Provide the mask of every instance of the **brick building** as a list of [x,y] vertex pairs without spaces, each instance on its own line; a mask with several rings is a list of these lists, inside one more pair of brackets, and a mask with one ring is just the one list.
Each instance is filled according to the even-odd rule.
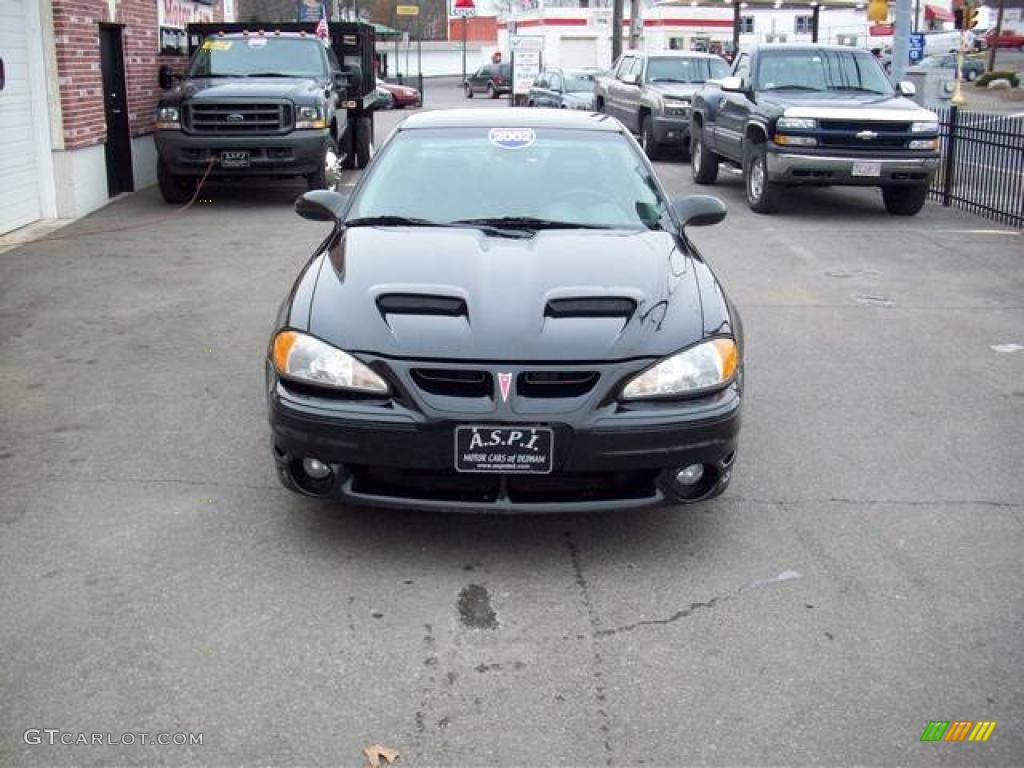
[[165,63],[179,70],[184,67],[184,26],[191,21],[234,19],[235,0],[0,0],[0,136],[0,234],[43,218],[75,218],[103,206],[113,195],[155,184],[154,111],[160,93],[158,72]]

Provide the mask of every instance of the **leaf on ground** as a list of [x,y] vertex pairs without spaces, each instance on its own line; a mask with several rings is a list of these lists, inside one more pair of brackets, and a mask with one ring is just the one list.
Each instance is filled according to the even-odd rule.
[[397,750],[377,744],[375,744],[362,749],[367,761],[367,768],[380,768],[382,760],[389,765],[399,758],[400,754]]

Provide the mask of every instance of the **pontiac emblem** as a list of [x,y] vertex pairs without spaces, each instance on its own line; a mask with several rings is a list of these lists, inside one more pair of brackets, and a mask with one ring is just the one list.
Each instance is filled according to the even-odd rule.
[[862,130],[856,134],[856,138],[867,141],[868,140],[872,140],[878,137],[878,133],[870,130]]
[[499,372],[497,375],[502,401],[507,402],[510,390],[512,375],[510,372]]

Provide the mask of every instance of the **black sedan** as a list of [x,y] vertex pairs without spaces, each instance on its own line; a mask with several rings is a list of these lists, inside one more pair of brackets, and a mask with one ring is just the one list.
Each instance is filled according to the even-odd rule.
[[333,223],[333,229],[302,271],[281,308],[267,354],[266,379],[274,458],[283,485],[299,493],[391,507],[522,512],[603,510],[697,501],[720,494],[730,481],[737,450],[743,377],[743,341],[739,316],[707,263],[687,237],[686,228],[720,222],[726,211],[718,199],[699,195],[670,201],[636,142],[617,121],[583,112],[510,109],[441,111],[417,115],[403,122],[383,146],[349,198],[330,191],[307,192],[295,204],[300,216]]
[[528,106],[573,109],[588,111],[594,111],[594,97],[595,71],[579,70],[547,69],[535,80],[528,94]]

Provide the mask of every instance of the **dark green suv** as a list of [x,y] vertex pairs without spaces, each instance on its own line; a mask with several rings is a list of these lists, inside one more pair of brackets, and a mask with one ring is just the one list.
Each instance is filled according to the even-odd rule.
[[486,93],[490,98],[495,99],[504,94],[508,94],[512,92],[511,65],[504,64],[490,64],[479,67],[474,73],[468,76],[464,82],[464,91],[466,98],[472,98],[477,93]]

